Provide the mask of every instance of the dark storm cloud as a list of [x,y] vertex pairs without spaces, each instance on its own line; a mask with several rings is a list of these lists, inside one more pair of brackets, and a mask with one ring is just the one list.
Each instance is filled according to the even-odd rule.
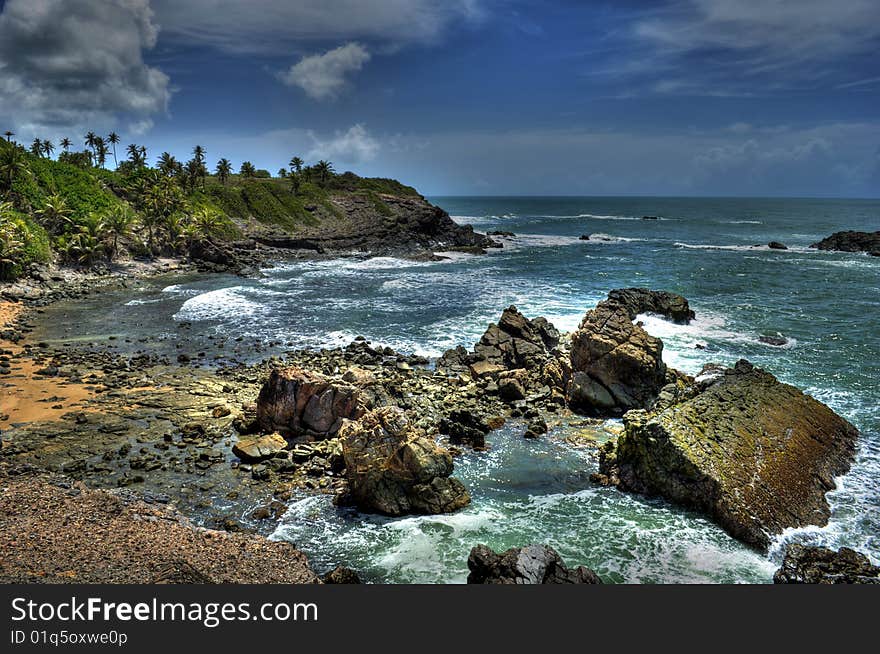
[[142,53],[155,45],[158,32],[148,0],[7,0],[0,16],[0,113],[10,118],[19,131],[91,125],[98,128],[113,124],[121,116],[144,125],[149,116],[166,109],[170,94],[168,77],[158,69],[145,64]]

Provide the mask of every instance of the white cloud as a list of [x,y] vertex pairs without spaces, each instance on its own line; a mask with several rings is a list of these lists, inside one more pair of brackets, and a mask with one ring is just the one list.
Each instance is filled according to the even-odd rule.
[[231,51],[273,53],[289,49],[291,44],[312,41],[335,41],[362,40],[393,45],[437,40],[454,23],[478,20],[483,15],[479,0],[320,0],[262,0],[258,3],[238,0],[152,0],[160,22],[165,33],[190,43],[195,41]]
[[307,156],[308,159],[325,159],[352,164],[362,163],[374,159],[380,150],[380,142],[370,135],[364,126],[360,124],[355,124],[346,131],[337,133],[332,139],[324,140],[312,134],[314,146]]
[[370,60],[371,55],[361,44],[352,42],[328,51],[322,54],[304,57],[278,77],[287,85],[300,87],[310,97],[319,101],[337,98],[346,85],[346,76],[358,71]]
[[161,71],[144,63],[142,52],[155,46],[158,29],[153,22],[148,0],[7,0],[0,16],[0,113],[10,121],[21,137],[47,131],[51,134],[63,129],[87,127],[98,130],[115,124],[121,115],[140,120],[166,109],[170,94],[168,77]]
[[637,21],[634,26],[635,35],[661,46],[666,52],[681,53],[705,50],[716,53],[720,50],[738,53],[739,59],[728,59],[742,73],[758,73],[782,69],[793,64],[822,61],[853,54],[870,52],[880,37],[880,12],[876,0],[848,0],[844,2],[831,2],[825,0],[691,0],[680,0],[670,11]]

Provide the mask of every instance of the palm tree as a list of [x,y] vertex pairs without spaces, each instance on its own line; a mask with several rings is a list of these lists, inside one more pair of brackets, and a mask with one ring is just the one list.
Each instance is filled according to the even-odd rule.
[[107,140],[112,146],[112,154],[113,152],[115,166],[118,168],[118,163],[116,150],[116,146],[121,140],[119,135],[115,131],[108,134]]
[[116,206],[108,212],[104,218],[104,223],[107,232],[112,239],[110,256],[111,260],[117,256],[118,252],[118,238],[128,236],[135,218],[133,211],[128,206],[120,204]]
[[0,202],[0,280],[6,280],[15,277],[15,269],[25,244],[19,239],[18,231],[14,223],[10,219],[14,208],[11,202]]
[[286,178],[288,175],[288,170],[283,167],[278,170],[277,175],[280,178]]
[[96,137],[95,132],[89,131],[85,137],[85,144],[88,148],[92,150],[92,155],[94,155],[94,149],[96,141]]
[[96,151],[97,163],[101,168],[104,168],[106,162],[106,158],[109,151],[103,137],[100,136],[96,137],[95,147]]
[[157,167],[165,176],[173,176],[176,171],[177,165],[177,161],[171,154],[166,151],[161,154],[157,161]]
[[67,204],[64,198],[58,194],[54,194],[48,198],[40,209],[35,212],[43,227],[52,234],[60,234],[63,230],[63,226],[68,223],[73,212]]
[[301,173],[304,162],[299,156],[293,156],[289,163],[290,168],[297,173]]
[[13,183],[16,177],[23,175],[29,172],[29,168],[27,163],[22,155],[22,150],[17,147],[12,147],[4,150],[0,155],[0,179],[3,182],[5,191],[11,191]]
[[7,142],[11,142],[11,137],[15,135],[15,133],[11,131],[8,130],[4,132],[4,136],[6,137],[7,141]]
[[135,144],[129,144],[126,149],[131,163],[136,166],[142,166],[141,153],[140,148]]
[[220,215],[215,211],[204,206],[192,216],[193,223],[196,233],[204,237],[208,237],[215,233],[218,228],[222,225],[222,221]]
[[196,145],[193,149],[193,155],[195,160],[200,163],[203,163],[205,159],[205,150],[201,145]]
[[144,164],[146,163],[147,153],[147,148],[143,145],[141,145],[138,149],[139,154],[141,158],[142,163]]
[[41,139],[35,138],[30,147],[30,152],[34,155],[39,157],[43,157],[43,144]]
[[221,158],[218,162],[215,170],[218,177],[223,185],[227,184],[228,177],[232,174],[232,164],[227,158]]
[[62,146],[64,153],[68,152],[70,147],[72,143],[69,138],[65,137],[60,141],[60,145]]
[[45,154],[47,158],[51,158],[51,154],[54,152],[55,148],[53,143],[49,140],[44,140],[42,143],[42,150]]
[[315,166],[316,171],[320,176],[322,186],[326,185],[327,177],[334,173],[333,165],[329,161],[321,160]]
[[241,164],[240,171],[240,175],[246,179],[251,179],[254,177],[256,170],[253,164],[248,161],[246,161]]

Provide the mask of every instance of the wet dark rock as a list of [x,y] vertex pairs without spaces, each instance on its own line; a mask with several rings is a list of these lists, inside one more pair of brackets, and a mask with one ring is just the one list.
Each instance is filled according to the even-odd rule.
[[784,337],[780,336],[764,335],[759,335],[759,341],[765,344],[773,346],[780,347],[786,345],[789,341]]
[[660,315],[678,323],[687,323],[695,317],[695,313],[691,310],[687,299],[680,295],[666,291],[656,291],[644,288],[626,288],[609,291],[607,302],[618,304],[626,307],[631,320],[635,319],[638,314],[649,313]]
[[345,462],[345,472],[352,501],[361,509],[391,515],[401,515],[411,513],[449,513],[461,508],[470,502],[470,496],[461,482],[452,477],[453,463],[450,453],[416,430],[400,408],[384,407],[368,413],[356,421],[346,421],[339,433]]
[[507,378],[499,380],[498,384],[498,389],[500,397],[505,401],[510,402],[514,402],[524,400],[526,397],[526,392],[521,382],[515,378]]
[[438,428],[441,434],[449,435],[451,444],[467,444],[476,449],[486,449],[486,436],[492,429],[485,418],[468,409],[457,409],[451,411],[440,421]]
[[770,249],[781,250],[787,250],[788,248],[786,245],[780,242],[776,241],[771,241],[771,242],[767,244]]
[[467,580],[467,584],[602,584],[600,578],[591,570],[583,566],[572,569],[568,569],[557,552],[549,545],[529,545],[519,548],[512,548],[500,554],[485,545],[478,545],[472,549],[467,561],[470,572]]
[[759,548],[767,548],[772,537],[787,528],[826,524],[830,513],[824,494],[835,487],[835,477],[847,471],[853,459],[858,430],[823,404],[744,360],[731,369],[708,365],[690,386],[673,388],[652,412],[631,411],[624,416],[625,431],[615,445],[604,446],[600,452],[600,475],[621,489],[651,495],[660,495],[689,507],[703,511],[736,538]]
[[880,231],[872,232],[846,231],[837,232],[826,238],[809,246],[821,250],[875,253],[880,251]]
[[343,566],[337,566],[337,567],[325,574],[322,578],[323,583],[328,584],[360,584],[362,583],[357,573],[350,568]]
[[773,579],[775,584],[880,584],[880,567],[873,565],[866,556],[846,547],[841,548],[837,551],[824,547],[805,546],[798,544],[792,544],[787,547],[782,565],[776,572]]

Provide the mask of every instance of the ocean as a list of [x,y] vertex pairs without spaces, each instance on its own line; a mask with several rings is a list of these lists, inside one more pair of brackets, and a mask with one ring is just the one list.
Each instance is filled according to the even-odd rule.
[[[664,360],[670,365],[693,374],[706,362],[732,363],[743,357],[808,392],[854,423],[862,432],[857,463],[828,496],[834,511],[828,526],[794,530],[782,535],[767,555],[736,542],[706,518],[661,500],[649,499],[591,485],[588,475],[598,467],[594,451],[566,444],[563,432],[536,442],[521,439],[521,426],[512,424],[490,435],[491,451],[456,458],[456,473],[472,492],[473,504],[456,514],[396,519],[366,516],[332,506],[330,497],[304,497],[294,502],[272,537],[294,541],[320,569],[347,564],[369,581],[403,583],[463,582],[469,549],[480,542],[499,549],[535,542],[552,544],[569,565],[588,565],[612,583],[769,583],[787,541],[854,547],[880,562],[880,259],[868,255],[811,251],[807,246],[838,229],[880,230],[880,200],[677,198],[605,198],[437,197],[430,200],[479,231],[502,230],[517,234],[486,256],[451,254],[449,260],[427,263],[364,256],[286,264],[267,270],[261,280],[219,275],[189,277],[170,285],[156,279],[136,291],[114,291],[70,305],[71,323],[47,327],[43,339],[88,341],[113,334],[154,339],[173,353],[182,342],[206,352],[205,361],[230,354],[204,335],[261,345],[260,357],[290,348],[341,346],[358,336],[411,353],[435,356],[456,345],[471,346],[508,305],[515,304],[527,317],[545,316],[561,330],[573,330],[585,312],[614,288],[640,286],[677,292],[689,299],[697,317],[690,325],[678,325],[650,316],[642,317],[648,332],[664,339]],[[787,339],[782,347],[762,343],[762,335]],[[767,248],[770,240],[787,244],[787,251]]]

